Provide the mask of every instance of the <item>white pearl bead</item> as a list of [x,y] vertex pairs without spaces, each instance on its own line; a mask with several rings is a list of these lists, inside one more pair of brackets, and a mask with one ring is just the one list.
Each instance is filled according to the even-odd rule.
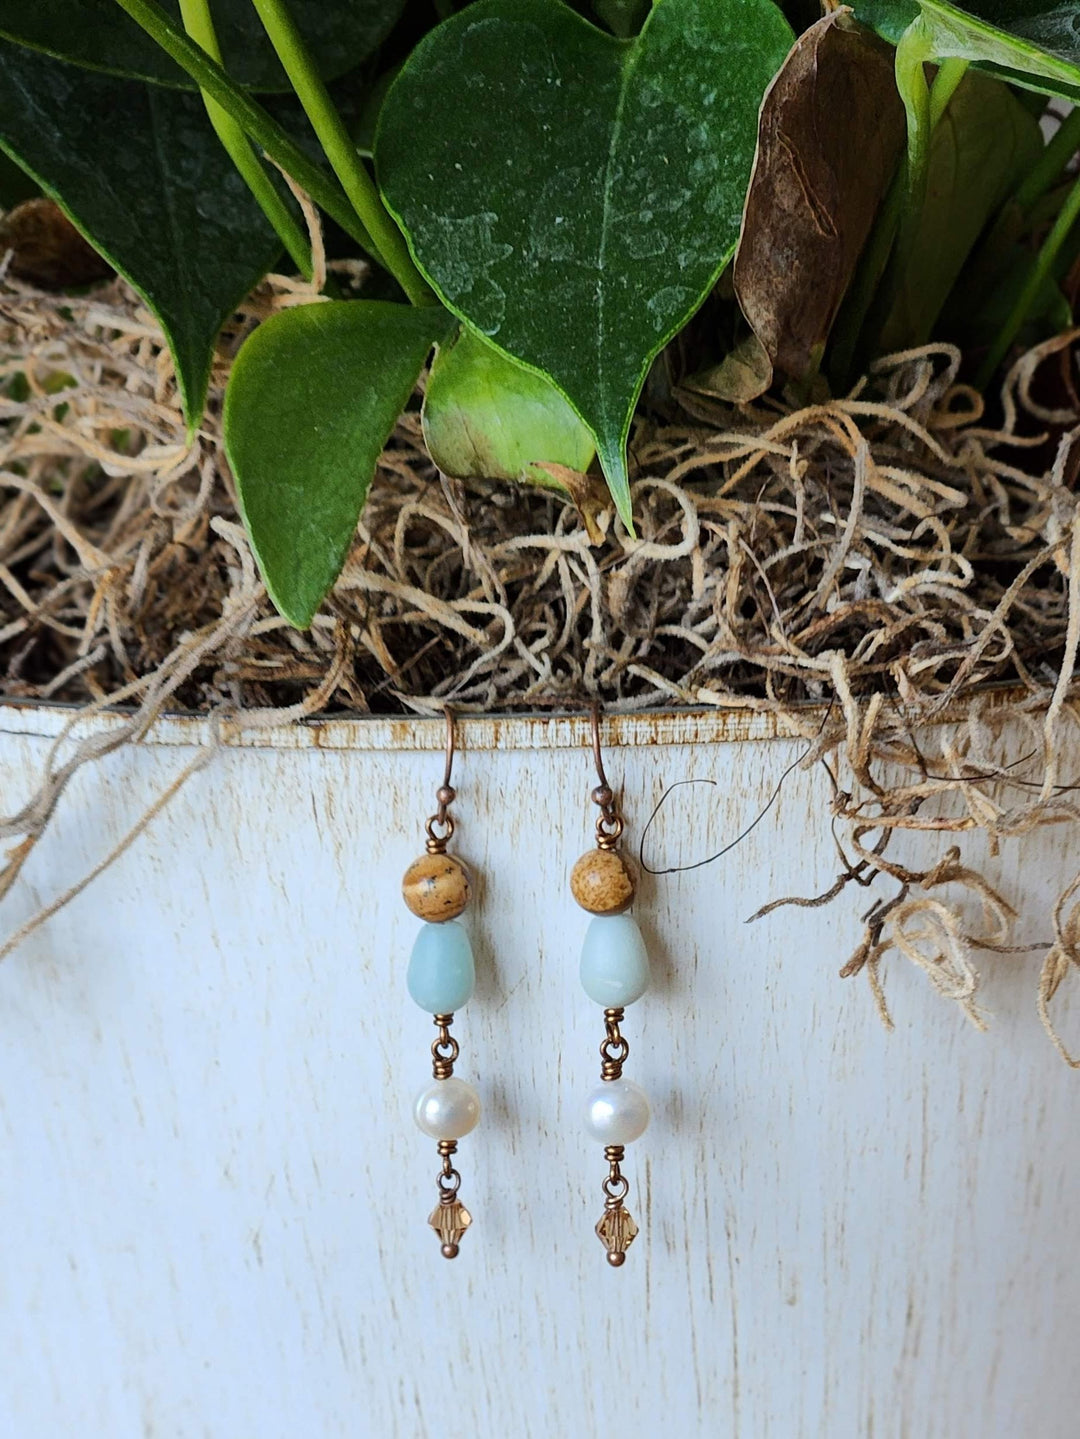
[[451,1077],[444,1080],[438,1080],[420,1092],[415,1100],[414,1115],[417,1125],[426,1135],[437,1140],[462,1138],[475,1128],[480,1118],[481,1106],[477,1091],[469,1084],[458,1078]]
[[589,1135],[604,1145],[624,1145],[632,1142],[643,1134],[649,1123],[650,1109],[648,1097],[642,1088],[627,1078],[601,1082],[588,1097],[585,1108],[585,1125]]

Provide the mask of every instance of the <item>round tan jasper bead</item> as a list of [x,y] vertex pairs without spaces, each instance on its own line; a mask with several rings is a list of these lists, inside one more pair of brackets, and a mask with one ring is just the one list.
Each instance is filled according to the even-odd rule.
[[598,915],[620,914],[629,908],[633,901],[636,887],[633,868],[618,851],[597,849],[586,852],[575,864],[570,877],[571,891],[578,904],[588,912]]
[[464,864],[453,856],[445,854],[425,854],[413,862],[406,871],[402,883],[403,897],[408,908],[420,919],[435,923],[455,919],[463,913],[471,898],[471,884],[468,870]]

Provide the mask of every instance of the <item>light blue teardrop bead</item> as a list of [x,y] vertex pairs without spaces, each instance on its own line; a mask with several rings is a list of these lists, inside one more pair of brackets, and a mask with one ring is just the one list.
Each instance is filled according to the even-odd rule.
[[589,997],[605,1008],[625,1007],[639,999],[648,987],[650,978],[649,958],[640,930],[629,914],[593,917],[588,927],[582,950],[580,973],[582,985]]
[[459,922],[453,920],[437,923],[423,923],[412,950],[407,973],[407,984],[410,995],[420,1008],[433,1015],[454,1013],[462,1007],[472,995],[475,984],[475,966],[468,934]]

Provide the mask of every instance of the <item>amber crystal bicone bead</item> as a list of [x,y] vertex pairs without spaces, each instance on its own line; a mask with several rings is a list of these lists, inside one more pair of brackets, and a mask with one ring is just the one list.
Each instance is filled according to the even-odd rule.
[[415,916],[425,921],[437,923],[457,918],[464,912],[471,898],[471,883],[468,869],[460,860],[448,854],[428,853],[415,860],[406,871],[401,885],[405,903]]
[[619,851],[596,848],[585,853],[575,864],[571,873],[570,886],[574,899],[586,911],[595,915],[608,915],[621,914],[629,908],[634,900],[636,884],[633,868]]
[[619,1267],[624,1263],[627,1250],[639,1233],[638,1225],[629,1211],[618,1201],[607,1208],[595,1227],[595,1232],[608,1251],[608,1262],[614,1267]]
[[444,1257],[453,1258],[457,1256],[461,1240],[472,1221],[472,1217],[468,1210],[452,1194],[446,1194],[429,1217],[428,1222],[442,1241],[442,1252]]

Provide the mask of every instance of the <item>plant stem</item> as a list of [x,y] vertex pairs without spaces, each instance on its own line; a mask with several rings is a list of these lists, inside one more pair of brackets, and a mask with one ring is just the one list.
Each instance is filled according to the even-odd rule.
[[927,84],[925,66],[932,57],[932,47],[921,20],[915,20],[904,32],[896,49],[895,66],[897,88],[904,106],[907,124],[907,149],[884,201],[838,320],[830,367],[834,382],[845,386],[857,361],[861,367],[869,337],[876,336],[885,324],[901,291],[919,236],[925,203],[932,141],[935,130],[969,66],[969,61],[947,56],[939,62],[932,86]]
[[[1042,223],[1050,223],[1063,199],[1053,194],[1052,188],[1080,146],[1080,107],[1066,116],[1014,194],[1003,204],[981,244],[974,260],[974,269],[989,275],[992,284],[1000,277],[1000,265],[995,264],[994,257],[1008,251],[1019,242],[1025,233],[1042,228]],[[1044,216],[1043,211],[1048,204],[1053,208]]]
[[380,252],[338,186],[308,158],[282,127],[259,105],[231,81],[223,69],[183,32],[155,0],[116,0],[117,4],[137,22],[182,69],[229,115],[242,127],[246,134],[308,194],[314,203],[339,224],[358,245],[381,264],[385,263]]
[[953,57],[944,59],[939,66],[930,90],[930,122],[931,134],[941,119],[948,104],[969,67],[970,61]]
[[1043,151],[1039,159],[1016,192],[1015,201],[1025,212],[1030,210],[1036,202],[1050,188],[1080,147],[1080,107],[1076,107],[1064,118]]
[[[209,119],[224,148],[304,278],[310,280],[313,274],[311,251],[307,238],[289,210],[240,125],[203,90],[202,96]],[[207,52],[216,63],[221,64],[221,55],[207,0],[180,0],[181,17],[188,35]]]
[[897,46],[895,60],[896,83],[905,109],[907,121],[907,148],[897,242],[892,262],[894,279],[901,275],[913,248],[922,214],[927,185],[931,136],[933,124],[930,90],[926,80],[925,65],[931,56],[930,45],[920,20],[915,20],[905,31]]
[[351,137],[332,100],[288,9],[287,0],[253,0],[253,5],[298,96],[329,161],[355,211],[374,240],[386,264],[414,305],[431,304],[435,298],[413,262],[402,234],[387,211]]
[[907,116],[908,148],[887,192],[837,321],[835,339],[831,347],[830,370],[835,384],[846,385],[858,352],[860,335],[871,312],[883,322],[892,306],[904,268],[917,237],[925,198],[931,140],[934,130],[968,67],[968,61],[947,58],[940,64],[931,89],[926,84],[924,65],[930,50],[920,28],[912,25],[901,39],[896,54],[897,83]]
[[894,175],[885,199],[879,211],[836,322],[835,335],[830,347],[830,372],[833,384],[842,389],[848,384],[856,357],[860,334],[887,265],[896,238],[905,187],[904,167],[902,162]]
[[1080,218],[1080,177],[1077,177],[1053,226],[1042,245],[1023,288],[1010,313],[991,346],[976,378],[976,388],[984,389],[1004,358],[1026,319],[1034,303],[1073,227]]

